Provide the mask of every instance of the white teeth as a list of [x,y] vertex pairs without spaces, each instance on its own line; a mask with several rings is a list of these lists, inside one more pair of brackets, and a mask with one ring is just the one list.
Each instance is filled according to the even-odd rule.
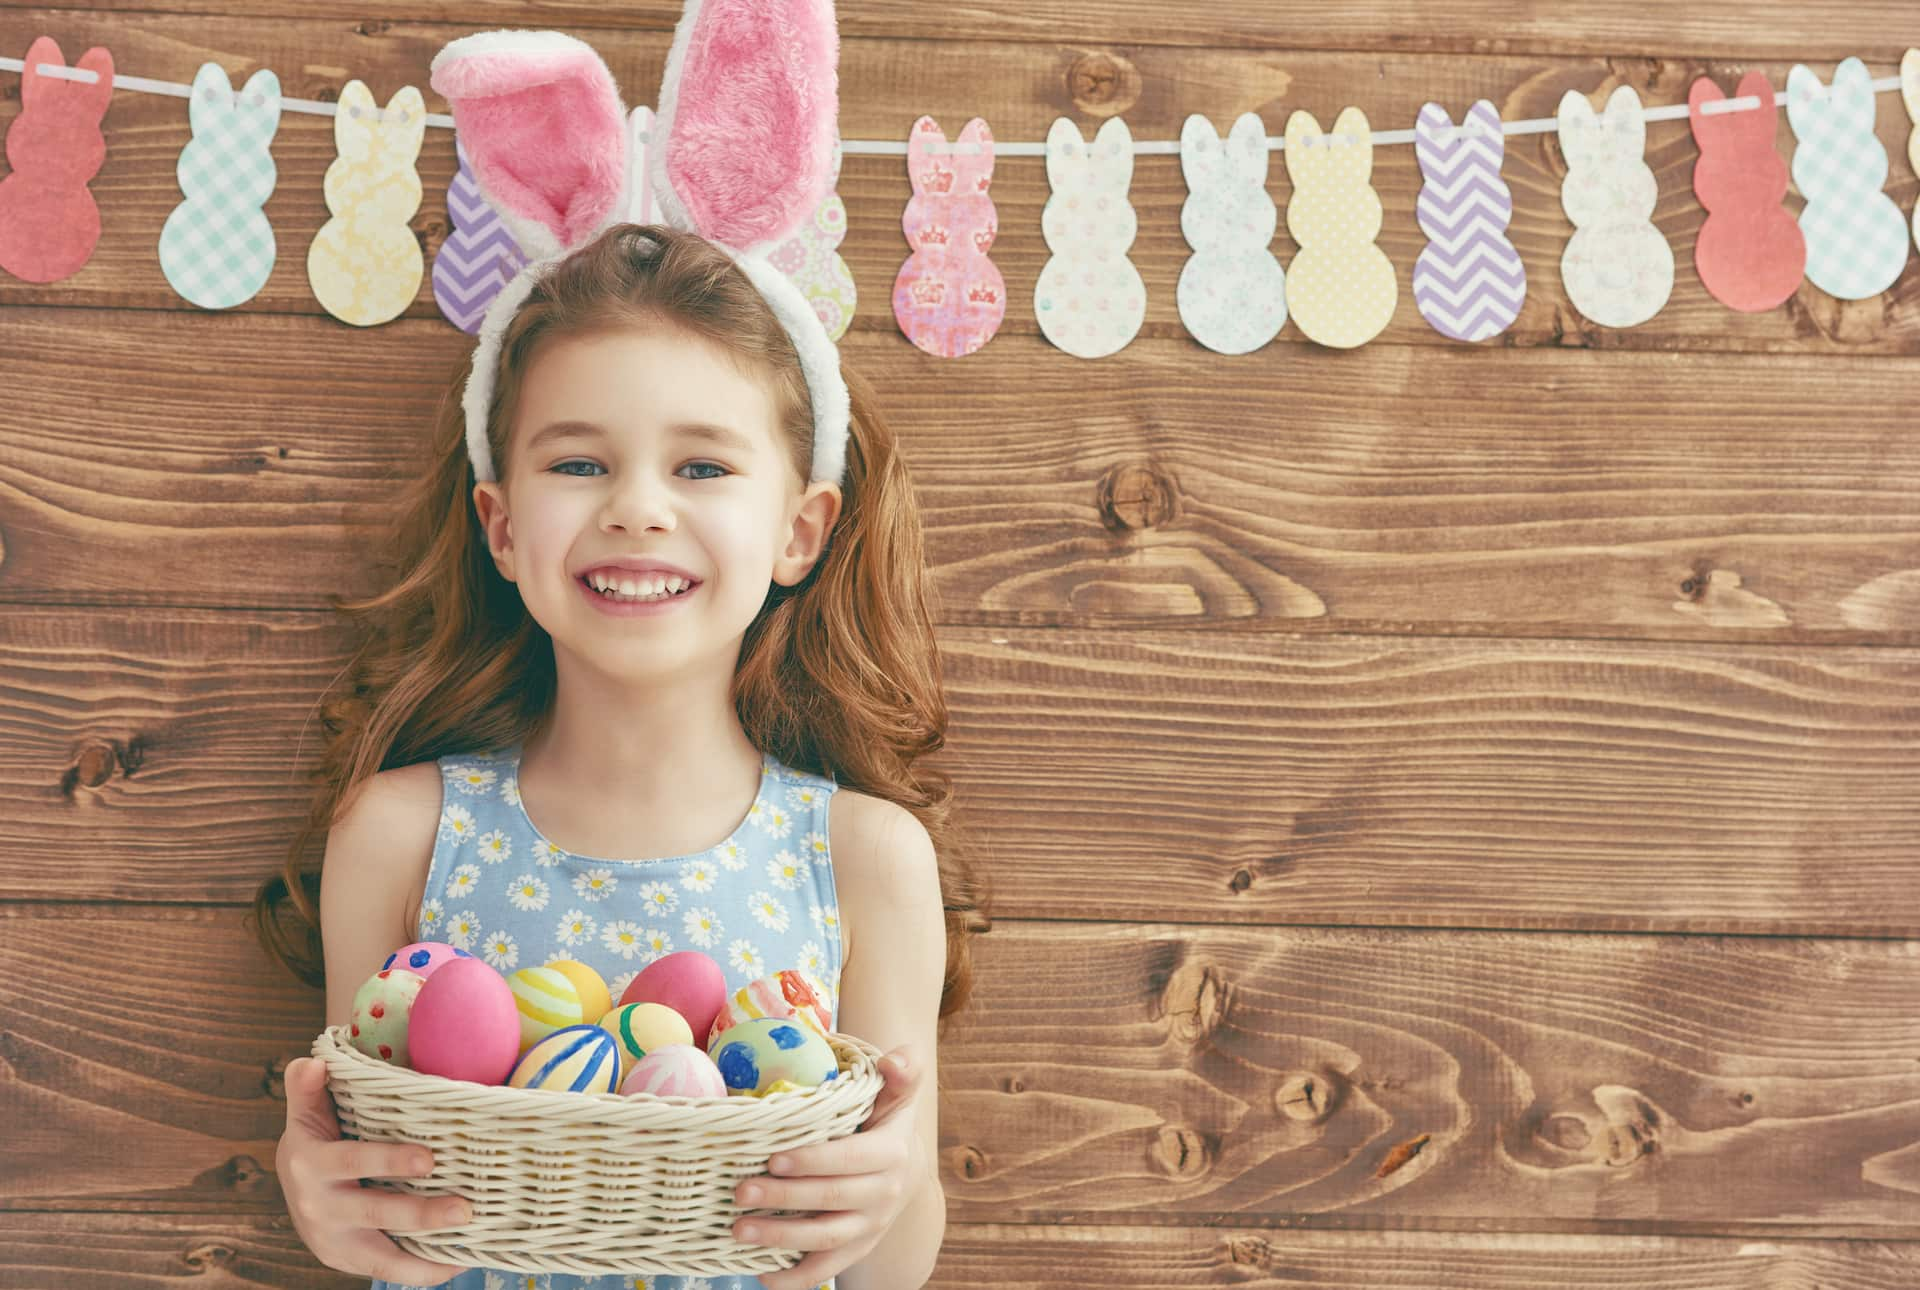
[[656,574],[642,575],[637,579],[619,581],[606,573],[596,571],[588,576],[588,583],[598,591],[623,598],[656,599],[681,592],[691,585],[687,579]]

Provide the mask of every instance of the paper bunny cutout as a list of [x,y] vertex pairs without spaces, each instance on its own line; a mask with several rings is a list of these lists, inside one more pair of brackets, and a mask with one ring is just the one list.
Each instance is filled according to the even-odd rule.
[[1108,118],[1089,145],[1072,121],[1062,116],[1053,121],[1046,142],[1046,169],[1052,192],[1042,212],[1043,237],[1052,253],[1035,285],[1035,314],[1047,339],[1066,352],[1090,359],[1111,354],[1131,341],[1145,317],[1145,286],[1126,254],[1137,232],[1137,218],[1127,196],[1133,168],[1132,137],[1122,117]]
[[841,172],[842,150],[836,133],[826,190],[811,216],[800,224],[795,232],[768,253],[768,259],[794,282],[814,309],[829,339],[837,342],[850,325],[856,306],[856,287],[849,268],[837,249],[846,237],[847,220],[844,202],[835,189]]
[[[1920,48],[1910,48],[1903,56],[1900,67],[1901,89],[1904,104],[1914,126],[1909,135],[1908,156],[1910,166],[1916,173],[1920,173]],[[1916,242],[1920,244],[1920,204],[1916,204],[1913,219],[1913,232]]]
[[902,215],[902,227],[912,252],[897,273],[892,297],[895,317],[904,334],[920,349],[940,357],[956,358],[978,351],[997,332],[1004,318],[1006,305],[1004,279],[988,253],[997,235],[997,213],[989,192],[994,162],[993,136],[985,120],[976,117],[966,122],[956,143],[976,147],[978,152],[934,152],[931,145],[947,143],[944,133],[931,115],[917,118],[908,137],[908,170],[913,193]]
[[478,481],[497,478],[485,427],[502,332],[542,272],[613,225],[629,220],[637,191],[649,186],[667,225],[699,234],[726,252],[761,293],[795,345],[811,395],[815,422],[813,479],[841,480],[844,470],[849,402],[836,351],[804,294],[765,257],[814,211],[828,183],[837,112],[837,35],[830,0],[689,0],[674,33],[644,162],[635,157],[627,114],[606,65],[588,45],[560,32],[492,31],[455,39],[433,58],[430,83],[448,102],[480,188],[532,261],[489,305],[463,399],[469,453]]
[[1830,89],[1804,64],[1790,68],[1787,85],[1787,114],[1798,143],[1792,162],[1792,175],[1806,201],[1798,221],[1807,241],[1807,279],[1837,299],[1864,299],[1886,290],[1899,277],[1908,256],[1909,232],[1900,210],[1882,188],[1889,174],[1888,154],[1875,135],[1876,101],[1871,79],[1861,59],[1851,57],[1838,64]]
[[1674,261],[1671,248],[1650,220],[1658,198],[1656,179],[1644,162],[1645,122],[1637,92],[1622,84],[1609,95],[1603,115],[1596,115],[1584,93],[1570,89],[1562,96],[1557,115],[1561,147],[1569,167],[1561,190],[1562,207],[1576,228],[1562,256],[1562,276],[1570,301],[1586,317],[1606,327],[1627,328],[1649,320],[1668,301],[1673,283]]
[[278,174],[269,149],[281,119],[281,86],[274,71],[258,69],[237,93],[221,65],[207,61],[194,76],[189,103],[190,140],[183,149],[175,169],[184,200],[170,212],[159,238],[159,260],[164,277],[183,298],[204,309],[224,309],[240,304],[256,295],[270,277],[276,258],[276,236],[262,208],[274,190]]
[[457,170],[448,187],[446,202],[451,228],[436,253],[431,272],[432,291],[443,316],[470,335],[478,332],[487,307],[496,295],[523,268],[526,259],[499,216],[485,200],[473,178],[463,143],[456,137]]
[[1287,272],[1288,304],[1293,319],[1308,337],[1327,346],[1349,348],[1366,343],[1388,325],[1397,302],[1397,283],[1391,262],[1373,242],[1381,227],[1383,213],[1380,199],[1370,184],[1372,146],[1370,126],[1363,110],[1350,105],[1339,114],[1331,133],[1323,133],[1313,114],[1299,109],[1290,115],[1285,132],[1285,156],[1294,191],[1287,210],[1288,229],[1300,248]]
[[1269,152],[1264,124],[1258,113],[1248,112],[1238,116],[1224,142],[1205,115],[1191,114],[1183,124],[1180,142],[1181,167],[1190,192],[1180,213],[1182,234],[1194,252],[1183,267],[1177,286],[1177,305],[1184,325],[1200,344],[1223,354],[1245,354],[1268,344],[1284,325],[1287,317],[1285,273],[1269,248],[1278,223],[1277,209],[1264,187],[1269,168]]
[[1430,240],[1413,267],[1413,291],[1418,310],[1435,330],[1453,339],[1478,342],[1504,332],[1515,320],[1525,297],[1526,279],[1522,260],[1504,233],[1512,217],[1512,192],[1499,176],[1505,151],[1500,114],[1489,99],[1476,100],[1458,128],[1440,103],[1428,102],[1419,110],[1415,128],[1416,157],[1425,181],[1416,201],[1416,219]]
[[1703,284],[1713,296],[1736,310],[1751,312],[1773,309],[1793,294],[1804,276],[1807,254],[1806,241],[1794,216],[1780,204],[1788,189],[1788,167],[1774,145],[1778,115],[1771,86],[1764,72],[1755,70],[1743,75],[1734,97],[1758,97],[1759,109],[1707,113],[1706,105],[1725,101],[1725,96],[1709,77],[1698,77],[1689,89],[1689,121],[1700,152],[1693,174],[1693,190],[1708,214],[1696,240],[1695,263]]
[[37,70],[39,65],[66,66],[60,47],[51,37],[41,36],[32,42],[25,57],[21,83],[21,110],[6,131],[5,150],[11,171],[0,183],[0,268],[25,281],[44,284],[70,276],[88,262],[102,231],[99,209],[87,185],[104,163],[105,143],[100,124],[113,95],[113,58],[106,48],[89,48],[76,65],[97,75],[92,83],[50,77]]
[[317,299],[334,317],[359,326],[377,325],[400,315],[416,296],[425,265],[421,249],[408,223],[419,207],[423,189],[414,166],[425,130],[425,104],[419,89],[408,85],[393,95],[384,111],[377,108],[368,86],[355,79],[342,88],[335,118],[336,159],[325,174],[324,191],[331,218],[319,231],[308,249],[309,279]]

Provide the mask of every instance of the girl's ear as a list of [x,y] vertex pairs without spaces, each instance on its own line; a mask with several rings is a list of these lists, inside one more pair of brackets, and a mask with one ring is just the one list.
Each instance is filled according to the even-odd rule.
[[655,145],[648,158],[660,204],[669,222],[740,253],[767,250],[788,238],[813,212],[828,185],[838,108],[837,75],[838,37],[831,0],[688,0],[671,44],[656,111]]
[[585,243],[620,215],[627,185],[627,116],[611,76],[598,54],[587,44],[558,32],[492,31],[459,38],[443,48],[431,63],[430,86],[447,100],[478,186],[530,258],[544,258]]

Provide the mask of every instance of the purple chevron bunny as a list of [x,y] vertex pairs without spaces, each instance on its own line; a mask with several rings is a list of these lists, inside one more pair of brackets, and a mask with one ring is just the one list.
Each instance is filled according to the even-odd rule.
[[453,228],[435,256],[432,274],[434,296],[444,316],[467,334],[476,334],[490,302],[524,265],[524,258],[516,241],[481,193],[473,177],[463,143],[456,139],[458,170],[448,189],[447,206]]
[[1417,221],[1430,240],[1413,270],[1414,297],[1421,314],[1435,330],[1452,339],[1477,342],[1499,334],[1515,322],[1526,293],[1524,265],[1505,233],[1513,211],[1511,192],[1500,176],[1505,141],[1498,111],[1488,99],[1475,102],[1458,128],[1438,103],[1428,101],[1419,111],[1415,129],[1416,156],[1425,181],[1416,203]]

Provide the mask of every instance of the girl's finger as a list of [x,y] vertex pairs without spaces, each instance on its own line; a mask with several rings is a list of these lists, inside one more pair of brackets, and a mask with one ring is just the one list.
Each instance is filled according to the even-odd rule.
[[832,1212],[795,1219],[744,1218],[735,1224],[736,1238],[743,1242],[773,1247],[809,1251],[831,1251],[869,1235],[866,1216],[856,1212]]
[[[740,1187],[740,1203],[747,1208],[814,1211],[871,1210],[883,1206],[890,1199],[884,1175],[876,1173],[856,1173],[822,1177],[805,1177],[768,1181],[755,1180]],[[746,1199],[751,1193],[757,1193],[758,1199]]]

